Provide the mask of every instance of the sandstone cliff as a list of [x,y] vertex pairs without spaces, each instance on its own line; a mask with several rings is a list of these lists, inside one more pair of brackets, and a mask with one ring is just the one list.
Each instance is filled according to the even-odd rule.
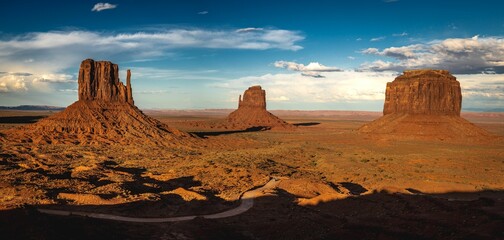
[[127,87],[119,80],[118,65],[107,61],[95,61],[91,59],[86,59],[81,63],[79,72],[78,81],[79,87],[78,91],[79,95],[79,100],[101,100],[113,102],[115,101],[122,102],[127,102],[133,105],[132,92],[130,81],[131,74],[129,69],[127,75]]
[[396,139],[408,138],[430,140],[448,140],[463,141],[486,140],[491,139],[491,134],[460,117],[462,98],[460,84],[447,70],[427,70],[417,70],[405,71],[403,75],[399,76],[392,82],[387,83],[385,96],[385,100],[383,112],[384,116],[359,128],[359,132],[364,133],[368,133],[383,139],[391,138]]
[[412,70],[410,71],[405,71],[404,74],[398,77],[392,82],[387,83],[386,89],[384,109],[383,111],[384,115],[395,113],[422,114],[449,115],[453,115],[460,116],[461,105],[462,101],[460,83],[447,70]]

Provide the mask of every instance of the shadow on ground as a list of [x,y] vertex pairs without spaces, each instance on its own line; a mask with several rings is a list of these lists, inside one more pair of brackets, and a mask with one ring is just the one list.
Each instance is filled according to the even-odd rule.
[[[304,207],[296,204],[296,196],[279,189],[274,196],[257,198],[253,208],[241,215],[228,218],[210,220],[198,218],[189,221],[170,223],[135,223],[119,222],[75,216],[52,216],[36,212],[37,207],[62,209],[60,205],[28,206],[12,210],[0,211],[0,231],[3,239],[500,239],[504,237],[502,227],[504,223],[504,191],[488,191],[465,193],[449,193],[432,195],[398,194],[380,192],[321,203],[317,205]],[[108,213],[118,213],[124,216],[136,216],[137,207],[148,211],[149,206],[156,210],[156,204],[171,204],[165,198],[156,202],[145,201],[109,206],[65,206],[75,211],[88,211]],[[193,205],[195,201],[188,201],[184,205]],[[190,179],[178,180],[184,184]]]
[[48,117],[46,116],[10,116],[6,117],[0,117],[0,123],[5,124],[21,124],[34,123],[38,121],[43,118]]
[[258,126],[256,127],[252,127],[242,130],[235,130],[223,131],[203,132],[190,132],[190,133],[202,138],[206,138],[209,136],[215,136],[233,134],[237,133],[254,132],[270,130],[270,127],[262,126]]
[[299,126],[311,126],[318,125],[321,123],[317,122],[308,122],[304,123],[296,123],[292,125]]

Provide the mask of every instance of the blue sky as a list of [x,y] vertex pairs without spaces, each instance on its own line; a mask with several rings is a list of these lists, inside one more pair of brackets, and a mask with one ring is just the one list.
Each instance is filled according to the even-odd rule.
[[142,108],[195,109],[212,108],[236,108],[238,95],[251,85],[260,84],[267,90],[268,109],[285,109],[382,110],[385,84],[405,69],[424,68],[440,68],[449,70],[460,80],[463,90],[463,108],[502,108],[504,104],[504,15],[500,14],[504,6],[502,1],[419,1],[410,0],[312,1],[305,2],[277,1],[136,1],[10,1],[2,4],[0,11],[0,105],[41,104],[63,106],[69,105],[77,99],[77,73],[80,62],[85,59],[109,60],[119,65],[123,81],[126,69],[131,68],[135,103]]

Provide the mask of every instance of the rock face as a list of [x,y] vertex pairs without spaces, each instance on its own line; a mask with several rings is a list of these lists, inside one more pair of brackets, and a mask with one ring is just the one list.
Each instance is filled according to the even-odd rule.
[[226,119],[227,124],[230,128],[239,129],[243,129],[255,127],[269,128],[293,128],[294,126],[277,117],[266,110],[266,92],[259,86],[251,86],[244,92],[243,97],[240,94],[239,100],[238,109],[231,113],[229,115]]
[[243,101],[241,94],[239,97],[239,103],[238,108],[254,108],[266,110],[266,94],[265,90],[262,90],[261,86],[253,86],[248,88],[249,89],[245,91],[243,97]]
[[133,104],[132,93],[130,81],[131,74],[129,70],[127,76],[127,86],[124,86],[122,82],[119,81],[118,65],[107,61],[95,61],[91,59],[86,59],[81,63],[79,72],[78,81],[79,87],[78,91],[79,95],[79,100],[100,100],[114,102],[125,102]]
[[462,101],[460,83],[447,70],[413,70],[409,71],[405,71],[404,74],[398,77],[392,82],[387,83],[385,98],[384,110],[383,111],[384,115],[395,113],[420,114],[451,115],[460,116],[461,105]]
[[463,141],[486,140],[490,138],[491,134],[460,117],[461,104],[462,98],[460,84],[447,70],[411,70],[398,77],[392,82],[387,83],[385,98],[384,108],[383,112],[384,116],[370,123],[364,125],[358,130],[362,133],[369,133],[385,138],[399,139],[404,138],[409,138],[431,140],[452,140]]
[[86,144],[99,144],[108,143],[133,144],[176,145],[181,143],[185,145],[192,140],[191,135],[170,127],[146,115],[134,105],[131,84],[131,71],[127,70],[127,83],[125,87],[118,77],[118,66],[108,61],[95,61],[91,59],[87,59],[82,62],[79,72],[79,100],[69,106],[63,111],[52,115],[11,134],[38,143],[63,143]]

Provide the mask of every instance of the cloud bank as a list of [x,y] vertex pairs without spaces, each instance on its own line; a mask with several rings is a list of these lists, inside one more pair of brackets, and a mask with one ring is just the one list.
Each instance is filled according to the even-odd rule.
[[451,38],[443,40],[437,40],[422,44],[416,44],[398,47],[390,47],[382,50],[375,48],[363,49],[360,53],[390,58],[393,60],[386,60],[380,59],[373,62],[368,62],[361,65],[361,70],[372,71],[402,71],[406,69],[431,68],[442,69],[446,69],[456,74],[495,73],[504,73],[504,38],[500,37],[483,37],[475,36],[471,38]]

